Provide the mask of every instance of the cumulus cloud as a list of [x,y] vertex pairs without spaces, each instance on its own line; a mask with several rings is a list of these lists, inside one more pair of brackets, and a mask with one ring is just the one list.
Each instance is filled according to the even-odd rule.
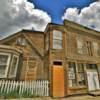
[[81,24],[90,28],[93,28],[95,30],[100,31],[100,1],[96,2],[95,2],[91,4],[89,5],[91,6],[83,8],[80,12],[79,9],[75,8],[70,8],[66,9],[66,12],[65,12],[63,17],[62,18],[63,20],[66,19],[73,21],[77,23]]
[[45,12],[41,10],[37,9],[35,9],[35,6],[31,3],[26,0],[0,0],[0,34],[1,36],[5,36],[12,33],[16,32],[22,29],[29,29],[33,27],[34,30],[43,31],[45,28],[47,24],[47,23],[51,22],[51,17]]

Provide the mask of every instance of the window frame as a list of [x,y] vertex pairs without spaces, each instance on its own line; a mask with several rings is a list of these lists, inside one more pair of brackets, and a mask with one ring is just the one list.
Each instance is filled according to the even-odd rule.
[[[13,78],[16,77],[18,65],[19,60],[19,56],[17,55],[13,55],[11,65],[9,72],[9,78]],[[12,66],[13,66],[13,62],[15,56],[17,58],[17,62],[15,68],[15,70],[13,71],[15,71],[13,75],[10,74]]]
[[20,46],[26,46],[27,43],[25,38],[23,37],[18,37],[16,40],[16,44]]
[[7,78],[8,71],[11,58],[11,54],[7,53],[0,53],[0,55],[4,55],[8,56],[8,57],[5,70],[5,74],[4,75],[0,75],[0,78]]
[[[79,85],[79,81],[78,74],[79,76],[80,72],[78,72],[78,64],[83,64],[84,70],[82,73],[83,75],[84,73],[84,80],[86,81],[85,71],[85,63],[83,62],[70,61],[68,61],[68,70],[69,68],[69,63],[75,63],[75,71],[76,69],[75,75],[75,79],[73,79],[77,82],[75,84],[77,85],[75,86],[72,85],[72,87],[69,82],[68,85],[70,89],[73,88],[71,89],[75,88],[86,87],[87,83],[85,81],[85,84],[83,85]],[[69,78],[69,69],[68,71],[68,76]],[[70,79],[68,78],[68,82],[72,79]]]
[[[53,30],[52,34],[53,32],[52,38],[53,36],[52,40],[53,38],[52,45],[53,50],[54,49],[58,49],[59,50],[63,49],[63,35],[62,31],[58,30]],[[59,31],[61,35],[61,37],[59,38],[54,36],[56,35],[53,34],[57,34]],[[59,42],[58,41],[60,42],[58,43],[56,43],[56,45],[60,45],[58,44],[61,43],[61,46],[59,47],[55,47],[55,41]],[[54,32],[58,32],[56,33]]]

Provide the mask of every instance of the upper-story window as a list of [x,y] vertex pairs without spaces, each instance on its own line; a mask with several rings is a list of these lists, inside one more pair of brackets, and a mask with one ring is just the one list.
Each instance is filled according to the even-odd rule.
[[62,49],[62,32],[57,30],[54,30],[53,33],[53,49]]
[[77,42],[77,50],[79,54],[83,54],[84,53],[83,50],[84,44],[82,40],[78,39]]
[[91,56],[93,55],[92,46],[92,42],[90,41],[85,41],[86,49],[87,49],[87,53],[90,57]]
[[97,42],[93,42],[94,54],[95,56],[99,56],[100,55],[99,52],[100,54],[99,50],[99,46]]
[[17,45],[26,46],[26,39],[24,38],[19,37],[16,41],[16,43]]
[[81,38],[77,38],[77,52],[80,54],[85,54],[91,56],[92,56],[92,45],[91,41],[85,41]]

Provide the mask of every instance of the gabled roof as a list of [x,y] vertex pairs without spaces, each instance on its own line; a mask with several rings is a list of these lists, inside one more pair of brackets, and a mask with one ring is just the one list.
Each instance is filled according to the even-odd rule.
[[44,34],[44,32],[31,30],[24,30],[24,29],[20,31],[12,34],[13,35],[10,35],[0,40],[0,43],[4,43],[20,35],[23,35],[25,33],[35,33],[36,35],[36,33],[40,34]]
[[43,52],[32,42],[34,41],[30,41],[32,40],[26,35],[24,35],[31,32],[33,34],[45,34],[43,32],[37,31],[25,30],[23,30],[19,32],[9,36],[1,40],[0,39],[0,44],[2,44],[6,43],[11,40],[21,35],[25,38],[35,51],[42,59],[43,57]]

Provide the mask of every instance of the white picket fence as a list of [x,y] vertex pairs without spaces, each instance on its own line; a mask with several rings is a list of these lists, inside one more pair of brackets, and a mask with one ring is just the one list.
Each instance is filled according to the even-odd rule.
[[1,82],[0,80],[0,93],[8,93],[13,91],[17,91],[19,95],[21,95],[25,92],[26,93],[30,93],[31,95],[34,94],[40,96],[49,96],[49,81],[45,80],[37,81],[6,81],[2,80]]

